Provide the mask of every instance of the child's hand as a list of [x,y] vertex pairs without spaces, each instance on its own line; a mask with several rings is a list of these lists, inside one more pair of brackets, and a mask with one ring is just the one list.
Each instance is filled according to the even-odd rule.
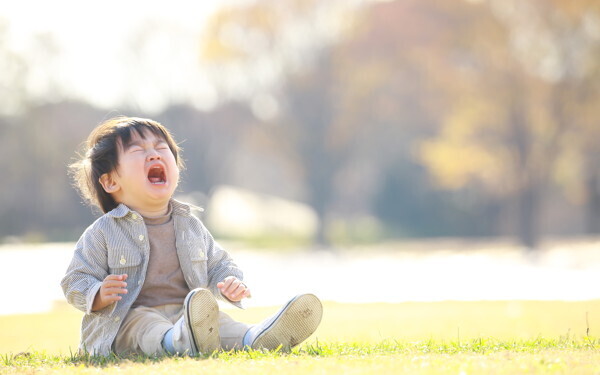
[[127,284],[125,281],[129,275],[123,274],[121,275],[108,275],[104,280],[100,289],[96,295],[92,307],[92,311],[97,311],[102,309],[117,301],[121,300],[123,298],[118,294],[125,294],[128,292],[126,288]]
[[231,301],[236,302],[240,301],[244,298],[251,298],[251,293],[245,284],[235,277],[233,276],[229,276],[222,281],[217,284],[217,286],[220,290],[223,296],[224,296]]

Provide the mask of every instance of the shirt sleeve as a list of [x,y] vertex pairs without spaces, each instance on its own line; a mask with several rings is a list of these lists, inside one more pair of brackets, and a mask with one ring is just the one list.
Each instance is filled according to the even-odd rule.
[[96,295],[99,290],[103,280],[108,274],[107,248],[102,233],[92,225],[86,230],[77,243],[75,249],[72,260],[61,282],[61,286],[68,303],[87,314],[105,314],[110,315],[116,306],[116,303],[110,305],[104,309],[97,312],[92,312],[92,306]]
[[217,286],[217,284],[229,276],[234,276],[243,282],[243,272],[234,262],[228,253],[215,241],[213,237],[203,224],[201,223],[204,234],[205,249],[206,249],[208,261],[208,286],[213,295],[222,300],[230,303],[239,308],[243,308],[241,302],[230,301],[221,294],[220,290]]

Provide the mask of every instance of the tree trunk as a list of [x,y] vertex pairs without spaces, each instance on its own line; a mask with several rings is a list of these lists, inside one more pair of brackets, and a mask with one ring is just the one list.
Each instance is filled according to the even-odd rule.
[[311,203],[314,208],[319,220],[315,241],[315,245],[320,249],[327,248],[330,244],[327,228],[328,222],[327,222],[329,210],[328,208],[331,200],[332,183],[331,176],[333,170],[332,166],[323,158],[323,163],[320,165],[313,163],[309,175],[311,198]]
[[598,172],[593,169],[588,169],[588,175],[586,181],[587,204],[586,207],[586,232],[589,234],[600,234],[600,176]]
[[331,127],[333,115],[332,93],[330,88],[334,79],[334,68],[329,54],[323,54],[317,68],[303,79],[291,83],[288,112],[287,116],[291,119],[290,123],[295,124],[298,132],[294,142],[299,156],[305,170],[309,193],[310,204],[315,210],[320,222],[315,239],[316,249],[327,249],[330,244],[327,231],[327,219],[333,193],[333,177],[339,167],[338,160],[343,158],[338,151],[332,149],[330,142],[331,136]]
[[326,222],[324,217],[319,216],[319,220],[320,220],[317,230],[315,241],[316,249],[320,249],[328,247],[330,244],[328,237],[327,238]]
[[521,189],[518,195],[517,201],[518,205],[517,209],[518,215],[518,219],[517,221],[518,227],[516,231],[520,243],[526,247],[527,251],[535,251],[540,241],[539,212],[541,205],[542,198],[540,189],[534,183]]

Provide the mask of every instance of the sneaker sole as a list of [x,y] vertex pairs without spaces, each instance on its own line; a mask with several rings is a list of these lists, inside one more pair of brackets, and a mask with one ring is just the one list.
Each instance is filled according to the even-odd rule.
[[265,349],[272,350],[282,346],[282,350],[289,350],[304,341],[315,332],[321,321],[322,315],[322,305],[319,299],[313,294],[305,294],[293,298],[285,307],[281,309],[279,314],[272,324],[263,331],[254,341],[251,346],[254,349]]
[[186,307],[186,315],[191,341],[195,348],[194,354],[200,353],[209,354],[220,348],[220,341],[218,321],[218,306],[216,301],[211,292],[205,289],[198,289],[189,293],[184,303]]

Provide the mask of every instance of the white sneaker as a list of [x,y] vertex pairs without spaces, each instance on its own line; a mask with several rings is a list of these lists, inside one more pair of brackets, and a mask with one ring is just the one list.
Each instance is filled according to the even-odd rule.
[[303,294],[293,298],[274,315],[261,323],[251,327],[244,338],[244,344],[254,349],[265,349],[272,350],[282,346],[282,350],[288,350],[296,346],[305,340],[314,333],[321,321],[322,315],[322,305],[319,299],[313,294]]
[[173,337],[173,347],[178,353],[183,354],[187,352],[191,355],[195,355],[199,353],[209,354],[220,348],[220,341],[218,319],[218,306],[216,301],[211,292],[205,289],[197,288],[188,293],[184,301],[183,308],[183,315],[174,326]]

